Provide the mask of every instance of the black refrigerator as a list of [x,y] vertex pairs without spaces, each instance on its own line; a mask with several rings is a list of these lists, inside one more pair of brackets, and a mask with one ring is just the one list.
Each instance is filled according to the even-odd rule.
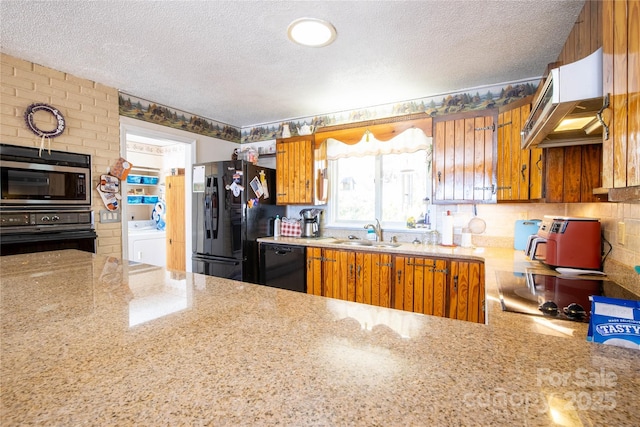
[[273,222],[277,214],[282,218],[286,212],[286,206],[276,206],[275,170],[254,165],[244,161],[220,161],[193,165],[192,272],[254,283],[259,283],[259,258],[257,237],[273,236]]

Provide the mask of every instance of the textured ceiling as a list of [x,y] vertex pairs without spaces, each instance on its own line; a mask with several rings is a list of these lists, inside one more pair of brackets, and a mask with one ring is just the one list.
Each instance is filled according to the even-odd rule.
[[[555,61],[585,0],[470,0],[380,1],[100,1],[68,1],[0,0],[1,51],[8,54],[116,88],[124,92],[198,115],[240,127],[384,104],[441,94],[474,87],[540,76],[550,62]],[[287,24],[300,17],[322,18],[333,23],[339,35],[333,45],[323,48],[304,48],[287,40]]]

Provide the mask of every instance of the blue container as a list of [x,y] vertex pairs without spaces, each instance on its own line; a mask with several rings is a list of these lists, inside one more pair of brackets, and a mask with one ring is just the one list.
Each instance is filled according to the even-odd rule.
[[141,176],[142,184],[153,185],[157,185],[159,180],[159,178],[158,177],[148,176]]
[[128,175],[127,178],[126,182],[132,184],[138,184],[142,183],[142,176],[136,175]]
[[154,204],[158,202],[158,196],[143,196],[143,203],[148,204]]
[[131,204],[138,204],[143,203],[143,196],[132,195],[128,195],[127,198],[128,203]]

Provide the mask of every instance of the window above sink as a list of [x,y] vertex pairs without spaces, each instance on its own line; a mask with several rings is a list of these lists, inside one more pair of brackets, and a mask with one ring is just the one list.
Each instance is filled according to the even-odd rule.
[[348,226],[359,227],[373,218],[380,218],[384,228],[406,229],[407,218],[412,217],[417,218],[424,214],[426,198],[431,198],[431,160],[432,138],[427,136],[424,131],[418,128],[411,128],[386,141],[379,141],[368,129],[356,144],[347,144],[331,137],[327,141],[328,170],[331,186],[331,196],[328,201],[327,218],[327,226]]

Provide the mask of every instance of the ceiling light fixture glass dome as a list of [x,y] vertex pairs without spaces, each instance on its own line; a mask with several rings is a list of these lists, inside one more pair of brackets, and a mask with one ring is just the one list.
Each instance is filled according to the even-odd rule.
[[292,22],[288,28],[288,36],[291,41],[304,46],[315,47],[322,47],[331,44],[335,39],[337,35],[335,27],[327,21],[313,18],[301,18]]

